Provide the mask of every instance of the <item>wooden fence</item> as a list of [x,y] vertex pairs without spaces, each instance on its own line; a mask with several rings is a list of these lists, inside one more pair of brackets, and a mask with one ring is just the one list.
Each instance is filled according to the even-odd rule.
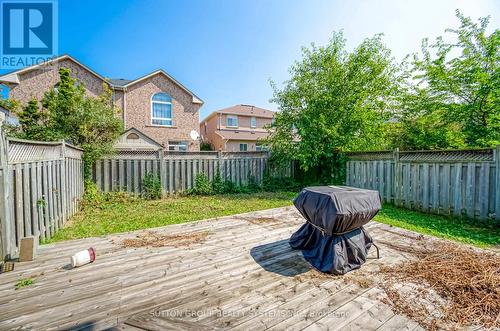
[[62,142],[36,142],[6,138],[0,129],[0,260],[6,257],[13,258],[18,256],[20,238],[27,236],[34,236],[42,240],[51,238],[67,219],[77,211],[79,202],[83,192],[83,179],[82,150]]
[[[204,173],[212,181],[218,168],[223,180],[227,180],[239,185],[246,185],[252,177],[256,182],[261,183],[264,175],[264,171],[267,165],[268,152],[177,152],[155,151],[145,152],[129,151],[127,152],[119,152],[114,156],[97,161],[93,171],[93,177],[99,189],[105,192],[114,191],[125,191],[140,194],[142,190],[142,180],[147,173],[154,173],[160,178],[163,191],[170,194],[182,192],[193,187],[197,173]],[[291,169],[286,169],[282,175],[290,175]]]
[[389,151],[354,153],[348,154],[346,185],[378,190],[384,202],[388,202],[411,209],[440,214],[462,216],[466,216],[470,218],[500,220],[500,145],[494,149],[436,151]]

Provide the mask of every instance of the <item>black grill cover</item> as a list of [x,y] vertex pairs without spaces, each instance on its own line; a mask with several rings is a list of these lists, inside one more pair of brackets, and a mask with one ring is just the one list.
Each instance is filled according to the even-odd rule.
[[378,212],[381,208],[380,196],[377,191],[341,186],[322,186],[304,188],[295,199],[293,203],[307,221],[290,239],[291,248],[302,250],[305,259],[320,271],[335,274],[344,274],[351,270],[359,268],[366,260],[368,251],[372,244],[372,239],[362,226],[369,222]]

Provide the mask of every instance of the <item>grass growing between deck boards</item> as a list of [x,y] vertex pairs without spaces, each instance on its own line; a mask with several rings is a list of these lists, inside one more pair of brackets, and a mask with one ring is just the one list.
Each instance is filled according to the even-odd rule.
[[428,214],[395,207],[390,205],[384,205],[382,211],[376,216],[374,220],[379,222],[417,232],[456,241],[470,244],[481,247],[488,247],[500,245],[500,227],[494,224],[494,221],[485,222],[451,217]]
[[145,200],[121,194],[109,194],[107,200],[97,204],[85,206],[82,211],[73,217],[49,242],[89,237],[156,227],[204,219],[292,205],[292,200],[296,193],[284,192],[261,192],[259,193],[204,196],[182,196],[165,198],[160,200]]

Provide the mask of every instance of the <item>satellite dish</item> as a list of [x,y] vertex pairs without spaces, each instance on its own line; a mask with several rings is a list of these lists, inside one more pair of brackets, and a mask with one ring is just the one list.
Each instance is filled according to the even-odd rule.
[[190,132],[190,136],[192,140],[197,140],[199,137],[199,133],[195,130],[193,130]]

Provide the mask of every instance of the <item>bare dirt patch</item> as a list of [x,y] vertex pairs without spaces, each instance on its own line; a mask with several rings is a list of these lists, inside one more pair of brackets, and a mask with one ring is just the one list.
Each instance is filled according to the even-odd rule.
[[163,234],[151,231],[143,233],[139,234],[136,238],[128,238],[123,240],[122,246],[127,247],[132,247],[136,248],[141,247],[161,247],[170,246],[174,247],[189,246],[193,244],[204,243],[209,233],[207,232],[202,232],[184,233],[172,235]]

